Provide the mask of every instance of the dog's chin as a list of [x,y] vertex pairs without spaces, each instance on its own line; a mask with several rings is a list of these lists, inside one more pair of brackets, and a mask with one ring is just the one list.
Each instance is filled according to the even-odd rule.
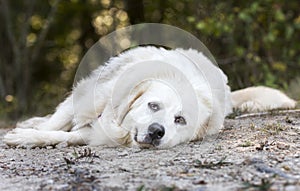
[[140,140],[138,140],[138,137],[136,133],[133,140],[133,141],[137,147],[142,148],[148,149],[149,148],[159,148],[161,142],[159,141],[161,140],[153,140],[151,141],[149,137],[145,136],[144,139]]
[[153,148],[152,149],[157,147],[151,144],[140,142],[136,142],[137,147],[143,149],[149,149]]

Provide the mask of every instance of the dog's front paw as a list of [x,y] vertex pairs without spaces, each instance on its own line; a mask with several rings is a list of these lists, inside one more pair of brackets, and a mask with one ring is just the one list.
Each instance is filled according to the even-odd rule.
[[32,129],[28,129],[16,128],[6,134],[3,139],[3,142],[10,146],[19,146],[17,145],[29,147],[34,146],[32,143],[32,138],[34,135],[36,130]]

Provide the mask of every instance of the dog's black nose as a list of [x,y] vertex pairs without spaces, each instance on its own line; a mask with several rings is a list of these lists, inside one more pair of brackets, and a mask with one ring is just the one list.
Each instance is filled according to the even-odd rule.
[[152,123],[148,128],[148,134],[152,140],[152,141],[155,140],[159,140],[164,136],[165,132],[165,130],[163,126],[157,123]]

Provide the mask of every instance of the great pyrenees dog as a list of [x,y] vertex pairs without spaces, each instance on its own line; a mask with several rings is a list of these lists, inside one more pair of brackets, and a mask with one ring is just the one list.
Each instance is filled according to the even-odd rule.
[[261,111],[270,109],[287,108],[294,108],[297,103],[278,90],[265,87],[253,87],[231,93],[226,75],[205,56],[200,52],[191,49],[187,50],[181,49],[169,50],[150,46],[131,49],[122,53],[116,57],[111,58],[104,66],[100,66],[86,78],[81,80],[73,89],[72,94],[68,97],[57,108],[55,114],[44,117],[35,117],[16,124],[16,128],[5,135],[4,142],[9,145],[15,146],[19,145],[36,147],[66,143],[70,145],[101,145],[116,146],[121,145],[144,148],[154,147],[159,148],[173,147],[178,144],[202,138],[206,135],[218,132],[222,127],[225,118],[235,108],[246,111]]

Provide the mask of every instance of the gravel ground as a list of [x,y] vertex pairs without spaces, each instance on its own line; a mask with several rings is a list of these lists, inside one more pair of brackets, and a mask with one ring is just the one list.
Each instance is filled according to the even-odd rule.
[[141,190],[231,190],[300,190],[300,111],[291,113],[246,117],[238,119],[226,119],[224,130],[219,133],[217,138],[212,137],[202,141],[182,145],[166,150],[98,147],[67,147],[60,145],[53,147],[29,149],[15,148],[8,148],[2,141],[2,137],[10,129],[4,128],[0,129],[0,190]]

